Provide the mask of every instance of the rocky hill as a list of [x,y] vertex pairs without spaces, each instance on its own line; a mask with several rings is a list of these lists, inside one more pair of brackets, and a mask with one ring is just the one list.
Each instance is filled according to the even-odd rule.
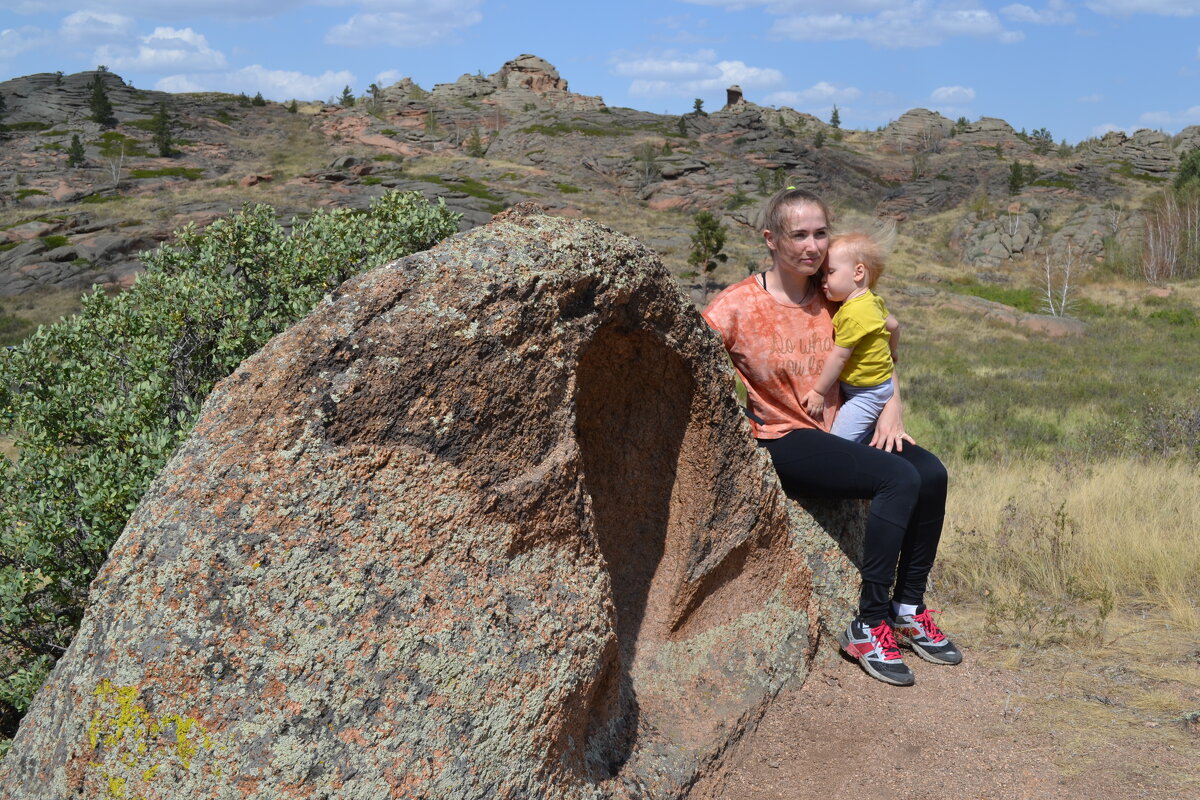
[[[1200,126],[1171,137],[1147,129],[1130,136],[1117,132],[1073,146],[1053,143],[1044,131],[1026,134],[995,118],[957,121],[917,108],[877,131],[842,131],[795,109],[757,106],[733,86],[722,110],[673,116],[607,106],[601,98],[574,94],[552,64],[524,54],[489,75],[468,75],[426,90],[407,79],[374,90],[351,105],[312,103],[284,105],[225,93],[171,94],[133,88],[112,72],[31,75],[0,83],[6,131],[0,145],[0,165],[7,176],[0,188],[0,297],[45,290],[127,285],[141,268],[137,253],[163,241],[185,222],[202,224],[246,202],[271,202],[287,221],[323,205],[362,207],[388,189],[415,189],[463,213],[463,228],[476,226],[515,202],[533,200],[564,216],[588,215],[639,237],[658,250],[676,273],[684,273],[690,212],[715,210],[734,228],[752,232],[757,203],[777,188],[791,185],[815,189],[838,206],[901,222],[901,231],[921,235],[920,220],[949,213],[954,223],[945,243],[963,265],[995,276],[1000,268],[1070,246],[1078,257],[1099,258],[1106,238],[1131,231],[1144,195],[1169,180],[1182,154],[1200,145]],[[109,127],[90,120],[93,82],[101,81],[114,110]],[[154,142],[155,116],[166,112],[173,154],[161,158]],[[73,136],[83,144],[83,164],[67,166]],[[730,280],[744,273],[748,256],[716,276]]]

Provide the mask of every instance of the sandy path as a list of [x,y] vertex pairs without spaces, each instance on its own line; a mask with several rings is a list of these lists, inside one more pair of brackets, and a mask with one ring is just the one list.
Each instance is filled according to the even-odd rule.
[[[733,756],[731,773],[722,796],[725,800],[761,800],[852,797],[969,800],[1127,800],[1134,798],[1196,800],[1186,789],[1173,789],[1172,772],[1199,770],[1200,745],[1192,753],[1148,750],[1117,735],[1099,751],[1071,753],[1070,731],[1049,729],[1038,720],[1027,699],[1052,688],[1053,675],[989,667],[970,657],[957,668],[932,665],[905,654],[918,682],[911,688],[892,687],[868,677],[857,666],[825,647],[812,675],[799,690],[784,690],[758,727]],[[1069,768],[1073,755],[1087,768]]]

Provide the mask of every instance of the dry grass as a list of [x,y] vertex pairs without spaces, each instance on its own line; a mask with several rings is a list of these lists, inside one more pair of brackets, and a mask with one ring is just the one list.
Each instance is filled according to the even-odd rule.
[[[1195,547],[1194,532],[1200,529],[1200,475],[1193,465],[1115,460],[1075,469],[1038,461],[954,465],[946,531],[933,588],[938,599],[951,601],[943,623],[964,641],[973,657],[1022,671],[1032,692],[1012,702],[1057,742],[1059,766],[1068,776],[1104,766],[1115,737],[1141,752],[1162,753],[1163,764],[1145,769],[1146,785],[1200,788],[1200,774],[1168,768],[1175,758],[1190,765],[1199,735],[1193,718],[1200,710],[1200,548]],[[1046,619],[1054,613],[1071,622],[1055,628]],[[1111,611],[1101,608],[1101,591],[1112,597]]]
[[[1116,460],[1092,465],[1064,467],[1042,462],[972,463],[956,467],[947,520],[945,554],[960,572],[963,590],[1000,592],[1007,588],[1062,593],[1061,576],[1073,576],[1082,587],[1111,591],[1118,611],[1196,634],[1200,633],[1200,551],[1193,538],[1200,525],[1200,476],[1194,466],[1180,463],[1146,463]],[[1003,559],[988,560],[988,546],[998,543],[1008,547]],[[1060,513],[1064,528],[1058,533],[1055,521]],[[1053,558],[1060,558],[1063,569],[1057,573]]]

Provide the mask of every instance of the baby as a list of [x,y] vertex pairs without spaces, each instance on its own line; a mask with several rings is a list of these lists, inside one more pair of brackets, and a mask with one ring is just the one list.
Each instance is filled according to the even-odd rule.
[[885,267],[881,246],[870,236],[858,232],[839,236],[831,243],[822,274],[822,287],[828,299],[842,304],[832,319],[834,330],[834,348],[813,388],[801,401],[810,415],[819,420],[824,408],[824,398],[836,381],[840,380],[843,402],[831,428],[831,433],[856,442],[869,443],[880,412],[893,394],[893,378],[899,323],[887,310],[883,300],[871,291]]

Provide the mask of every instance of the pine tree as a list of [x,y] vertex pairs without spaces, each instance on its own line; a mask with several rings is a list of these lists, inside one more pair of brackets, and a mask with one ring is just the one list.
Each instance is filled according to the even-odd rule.
[[703,100],[699,98],[694,99],[693,113],[698,116],[701,115],[705,115],[705,112],[703,110]]
[[116,121],[113,115],[113,107],[108,97],[106,89],[100,75],[98,73],[94,78],[92,83],[90,103],[91,119],[103,126],[108,127],[115,125]]
[[255,96],[251,99],[251,105],[261,107],[266,106],[266,102],[261,93],[262,92],[257,92]]
[[830,126],[836,129],[840,129],[840,115],[838,107],[833,104],[830,120]]
[[482,141],[478,127],[473,127],[466,141],[466,150],[468,154],[473,157],[481,157],[485,155],[486,151]]
[[287,111],[293,114],[298,113],[298,108],[297,101],[293,98],[291,102],[287,107]]
[[67,166],[75,168],[82,166],[86,160],[85,151],[78,134],[73,134],[70,144],[67,151]]
[[722,252],[726,241],[727,230],[711,212],[701,211],[694,216],[696,232],[691,235],[692,246],[688,259],[688,264],[700,268],[703,278],[704,297],[707,301],[709,277],[719,264],[727,261],[728,256]]
[[157,111],[152,120],[153,141],[158,150],[160,157],[169,157],[175,154],[171,129],[171,120],[165,103],[160,103]]
[[347,84],[343,90],[340,100],[340,104],[344,107],[351,107],[355,105],[355,98],[351,89]]

